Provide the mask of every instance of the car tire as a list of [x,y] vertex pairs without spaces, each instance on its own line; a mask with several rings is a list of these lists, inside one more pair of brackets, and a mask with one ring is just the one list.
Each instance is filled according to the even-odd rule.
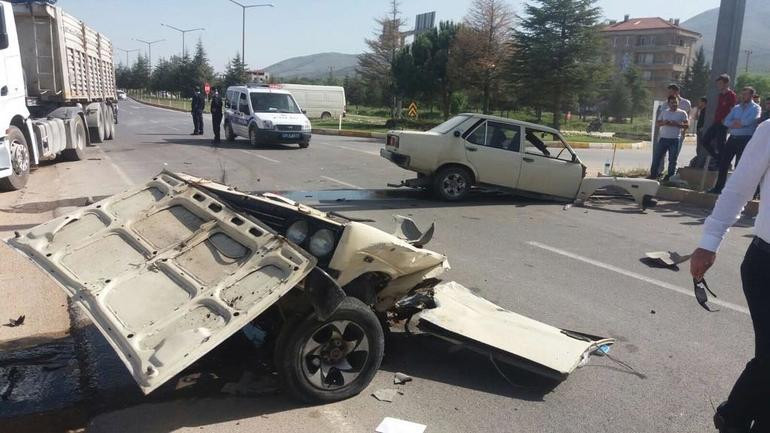
[[450,166],[441,169],[434,177],[432,191],[441,199],[447,201],[459,201],[465,198],[469,193],[474,182],[471,172],[465,168],[454,166]]
[[249,142],[250,146],[255,147],[258,145],[256,130],[254,127],[250,127],[252,128],[249,128]]
[[84,121],[80,116],[76,116],[73,123],[75,146],[74,148],[66,149],[62,151],[62,158],[67,161],[78,161],[85,158],[86,136],[86,130]]
[[285,327],[278,339],[275,350],[275,364],[285,391],[298,400],[308,403],[327,403],[346,399],[358,394],[368,386],[380,366],[384,352],[384,333],[379,320],[371,308],[358,299],[346,297],[327,321],[319,321],[314,313],[299,322]]
[[234,132],[230,123],[226,122],[224,126],[225,133],[225,137],[228,142],[234,142],[236,138],[236,136]]
[[19,190],[27,184],[31,163],[31,159],[30,150],[25,137],[21,130],[15,126],[10,126],[7,130],[7,136],[10,148],[12,173],[10,176],[0,179],[0,189],[7,191]]

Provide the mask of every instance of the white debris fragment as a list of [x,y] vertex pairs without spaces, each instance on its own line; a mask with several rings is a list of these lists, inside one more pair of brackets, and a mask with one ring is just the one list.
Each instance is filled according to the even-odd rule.
[[394,376],[394,384],[401,385],[399,384],[404,384],[413,380],[413,378],[403,373],[397,372]]
[[392,402],[396,395],[400,393],[397,389],[381,389],[376,391],[371,395],[380,401]]
[[427,426],[420,424],[395,418],[387,417],[383,419],[383,420],[375,430],[378,433],[423,433]]

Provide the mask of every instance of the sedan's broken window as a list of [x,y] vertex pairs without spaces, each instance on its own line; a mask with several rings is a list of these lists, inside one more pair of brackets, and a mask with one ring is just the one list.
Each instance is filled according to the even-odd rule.
[[524,151],[528,154],[548,157],[568,161],[572,161],[572,154],[559,136],[550,132],[541,131],[530,128],[526,128],[524,144]]

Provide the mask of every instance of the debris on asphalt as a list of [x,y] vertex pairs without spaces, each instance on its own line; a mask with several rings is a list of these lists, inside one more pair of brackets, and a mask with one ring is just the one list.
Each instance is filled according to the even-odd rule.
[[665,251],[663,252],[651,252],[645,253],[646,259],[642,261],[650,267],[656,267],[654,266],[663,267],[674,268],[690,259],[691,255],[681,255],[676,252]]
[[387,417],[383,419],[383,420],[375,430],[378,433],[423,433],[427,427],[426,425],[416,423],[395,418]]
[[387,388],[385,389],[381,389],[376,391],[371,395],[377,399],[377,400],[387,402],[392,402],[397,394],[403,395],[403,392],[396,389],[391,389]]
[[650,314],[654,314],[652,315],[656,314],[656,309],[655,311],[654,309],[650,311]]
[[414,379],[412,377],[403,373],[397,372],[394,376],[394,384],[401,385],[399,384],[404,384],[408,382],[410,382]]
[[25,315],[21,315],[16,319],[9,319],[9,323],[3,326],[10,327],[15,327],[23,325],[23,324],[25,320]]
[[572,206],[572,204],[570,203],[563,205],[563,210],[565,211],[570,209]]

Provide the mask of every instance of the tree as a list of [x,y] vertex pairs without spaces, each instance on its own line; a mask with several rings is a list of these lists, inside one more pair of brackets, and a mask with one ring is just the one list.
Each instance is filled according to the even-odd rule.
[[390,0],[391,7],[388,15],[376,20],[380,30],[375,38],[366,40],[369,51],[359,56],[358,73],[370,88],[379,88],[379,93],[386,97],[391,108],[391,117],[396,118],[401,116],[400,105],[400,100],[395,96],[392,72],[392,65],[400,49],[403,45],[402,33],[401,29],[405,24],[401,17],[398,0]]
[[736,89],[742,89],[749,86],[754,88],[757,94],[761,95],[766,100],[770,95],[770,75],[766,75],[747,73],[749,74],[743,74],[739,76],[736,82]]
[[215,74],[213,68],[210,64],[201,40],[200,38],[196,44],[195,53],[187,66],[188,83],[187,87],[196,86],[202,86],[206,83],[212,83]]
[[686,71],[684,80],[682,84],[681,94],[685,97],[693,101],[693,102],[699,98],[707,95],[709,86],[711,68],[709,64],[706,60],[703,48],[701,47],[696,54],[693,64]]
[[629,114],[632,110],[631,103],[631,92],[628,87],[626,79],[622,76],[618,75],[612,82],[608,90],[606,101],[605,114],[610,117],[614,118],[615,122],[622,122]]
[[242,61],[240,54],[236,53],[235,57],[229,62],[222,78],[222,86],[225,88],[236,85],[244,85],[248,80],[248,76],[246,66]]
[[141,54],[137,56],[137,60],[131,68],[130,83],[129,88],[140,89],[148,88],[150,85],[150,66],[147,58]]
[[602,11],[594,5],[596,0],[535,0],[540,6],[525,5],[526,17],[522,18],[520,26],[514,33],[512,44],[514,51],[510,65],[511,69],[511,82],[519,89],[526,89],[530,92],[536,89],[539,96],[553,113],[553,126],[558,129],[561,122],[561,114],[564,107],[576,100],[578,96],[586,87],[595,84],[593,72],[604,67],[601,63],[603,46],[599,34],[599,19]]
[[464,87],[477,89],[481,96],[481,108],[484,113],[491,113],[491,104],[494,94],[500,91],[504,75],[505,63],[510,54],[510,39],[515,15],[509,5],[503,0],[474,0],[464,20],[462,28],[455,29],[457,42],[455,56],[452,65],[455,81],[464,83]]
[[633,123],[634,115],[646,112],[649,107],[650,97],[649,93],[642,79],[641,71],[633,65],[624,72],[623,76],[629,95],[628,113],[632,123]]

